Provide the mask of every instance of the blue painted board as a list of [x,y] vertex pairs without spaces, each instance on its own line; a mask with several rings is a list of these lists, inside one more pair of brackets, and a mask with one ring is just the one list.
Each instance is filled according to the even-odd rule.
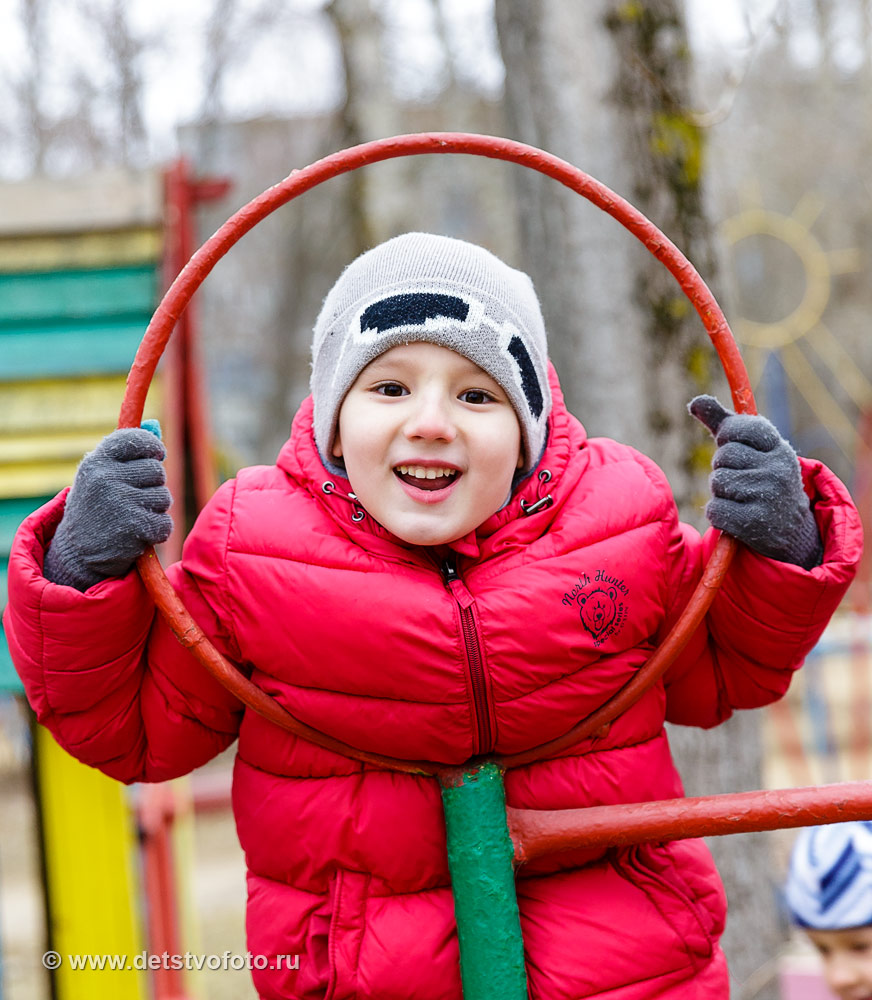
[[[17,498],[0,501],[0,613],[5,608],[7,597],[8,558],[15,531],[27,515],[47,501],[48,497]],[[0,693],[21,693],[23,688],[14,668],[2,628],[0,626]]]
[[151,315],[141,314],[138,318],[63,326],[45,325],[39,328],[0,331],[0,380],[115,373],[128,371]]
[[10,274],[0,274],[0,330],[9,325],[20,325],[60,319],[78,320],[110,316],[126,316],[151,312],[157,297],[158,276],[155,267],[151,264],[138,267]]
[[0,501],[0,558],[5,559],[9,554],[14,536],[19,525],[28,515],[51,498],[46,496],[42,497],[11,498]]

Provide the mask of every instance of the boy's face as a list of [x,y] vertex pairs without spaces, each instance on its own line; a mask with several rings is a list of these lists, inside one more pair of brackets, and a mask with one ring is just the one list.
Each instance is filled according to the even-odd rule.
[[823,962],[824,977],[828,986],[839,1000],[872,1000],[872,925],[836,931],[806,930],[807,935],[820,954]]
[[332,455],[343,458],[351,486],[365,509],[382,525],[405,542],[421,545],[437,545],[460,539],[500,508],[508,497],[514,473],[521,463],[521,430],[514,410],[501,386],[475,364],[452,350],[424,342],[418,342],[392,348],[365,367],[343,400]]

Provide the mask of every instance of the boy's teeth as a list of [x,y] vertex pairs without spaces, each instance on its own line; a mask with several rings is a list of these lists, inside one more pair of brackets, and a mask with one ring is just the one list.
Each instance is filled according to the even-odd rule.
[[401,465],[397,467],[399,472],[404,475],[408,475],[420,479],[433,479],[449,477],[455,474],[456,470],[447,468],[437,467],[426,467]]

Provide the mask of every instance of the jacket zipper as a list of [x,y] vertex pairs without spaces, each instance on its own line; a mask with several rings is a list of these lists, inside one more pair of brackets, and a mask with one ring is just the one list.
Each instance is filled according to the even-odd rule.
[[490,722],[490,718],[484,662],[480,639],[472,607],[474,599],[462,581],[453,562],[449,559],[444,559],[441,569],[444,581],[459,609],[461,628],[471,683],[478,745],[475,752],[480,754],[491,752],[493,739]]

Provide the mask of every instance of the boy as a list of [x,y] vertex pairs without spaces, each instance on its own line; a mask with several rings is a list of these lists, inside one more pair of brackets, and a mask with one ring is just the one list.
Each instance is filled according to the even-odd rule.
[[[350,264],[328,295],[315,327],[311,398],[303,403],[276,466],[242,470],[205,508],[169,575],[192,614],[223,652],[302,721],[357,747],[388,755],[460,764],[475,755],[518,752],[563,734],[632,678],[683,608],[714,540],[679,524],[669,486],[653,461],[611,440],[590,440],[565,407],[548,360],[544,325],[531,281],[477,246],[428,234],[406,234],[377,247]],[[461,985],[439,791],[433,779],[381,771],[309,745],[242,708],[189,658],[154,612],[130,566],[136,552],[168,531],[159,442],[141,430],[113,433],[82,465],[72,489],[25,522],[12,557],[7,631],[36,714],[75,755],[124,781],[160,780],[187,772],[239,738],[233,805],[249,869],[248,944],[254,955],[301,955],[299,971],[271,968],[254,974],[262,998],[459,998]],[[860,554],[860,522],[843,486],[817,462],[800,463],[767,420],[731,415],[705,397],[694,408],[718,436],[711,520],[756,548],[741,548],[706,621],[662,681],[608,728],[551,759],[506,772],[507,800],[518,808],[566,808],[680,796],[663,720],[706,726],[779,697],[842,597]],[[722,888],[704,845],[688,842],[600,852],[572,851],[525,867],[517,882],[531,998],[726,998],[726,969],[717,942],[725,919]]]
[[792,918],[804,931],[821,956],[826,983],[839,1000],[872,1000],[872,822],[843,823],[801,830],[793,849],[785,894]]

